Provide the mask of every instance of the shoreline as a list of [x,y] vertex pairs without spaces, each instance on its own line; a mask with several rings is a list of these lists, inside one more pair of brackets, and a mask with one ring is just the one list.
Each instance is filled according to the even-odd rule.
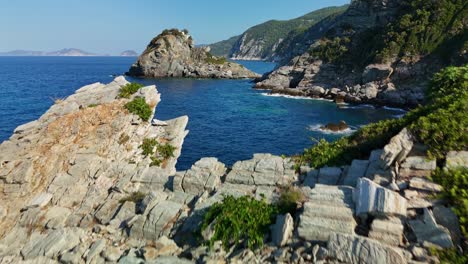
[[387,101],[375,100],[363,100],[359,102],[349,100],[345,97],[341,97],[338,95],[329,94],[325,96],[321,96],[313,95],[307,93],[302,90],[299,90],[295,88],[286,88],[280,89],[276,88],[258,87],[258,88],[254,86],[252,89],[262,91],[270,91],[267,93],[261,93],[267,96],[272,96],[289,98],[294,99],[300,99],[321,100],[326,101],[335,102],[337,106],[363,106],[367,105],[371,106],[375,108],[383,108],[387,110],[396,111],[407,113],[418,105],[396,104]]

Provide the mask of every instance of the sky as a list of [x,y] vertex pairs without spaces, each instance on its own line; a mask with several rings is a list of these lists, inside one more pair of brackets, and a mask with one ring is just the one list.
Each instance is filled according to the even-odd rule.
[[283,20],[294,18],[323,7],[347,4],[350,0],[239,0],[232,1],[219,0],[13,0],[0,0],[0,51],[21,50],[53,51],[65,48],[77,48],[96,53],[113,55],[129,49],[142,52],[151,39],[167,28],[173,28],[188,29],[195,40],[196,44],[210,44],[240,34],[250,27],[272,19]]

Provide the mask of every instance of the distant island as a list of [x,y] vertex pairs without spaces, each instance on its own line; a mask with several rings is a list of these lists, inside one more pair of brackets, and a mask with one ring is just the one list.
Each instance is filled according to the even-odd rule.
[[[16,50],[5,52],[0,52],[0,56],[54,56],[75,57],[80,57],[103,56],[112,56],[108,54],[102,54],[94,53],[75,48],[65,48],[60,50],[48,52],[44,51],[18,50]],[[132,50],[126,50],[121,53],[117,56],[136,57],[139,54]]]
[[132,50],[125,50],[127,51],[123,51],[120,55],[120,56],[129,57],[138,57],[139,54],[136,51]]

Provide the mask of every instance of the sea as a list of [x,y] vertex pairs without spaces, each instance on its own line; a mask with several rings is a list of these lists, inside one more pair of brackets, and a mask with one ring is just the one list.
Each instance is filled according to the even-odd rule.
[[[155,118],[162,120],[168,120],[184,115],[189,116],[188,130],[190,131],[184,142],[182,153],[177,165],[177,170],[185,170],[202,157],[216,157],[230,167],[235,161],[250,159],[254,153],[271,153],[279,155],[292,155],[300,153],[320,139],[334,140],[352,133],[361,126],[384,119],[400,117],[404,113],[401,109],[385,108],[377,108],[370,105],[350,106],[338,106],[331,101],[278,95],[272,95],[267,91],[253,89],[253,80],[223,80],[201,79],[135,79],[127,76],[127,80],[149,85],[155,84],[161,94],[162,102],[157,106]],[[39,118],[56,100],[69,96],[82,86],[97,82],[107,83],[127,71],[136,58],[132,57],[0,57],[0,143],[8,139],[17,126]],[[254,61],[237,61],[251,70],[260,74],[271,71],[275,67],[274,63]],[[337,123],[342,120],[350,125],[350,129],[339,133],[321,131],[320,126],[330,123]]]

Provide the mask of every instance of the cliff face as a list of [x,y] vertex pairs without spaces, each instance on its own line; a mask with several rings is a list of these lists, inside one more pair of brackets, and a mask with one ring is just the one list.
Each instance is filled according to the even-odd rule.
[[166,30],[151,41],[144,52],[139,57],[136,63],[132,66],[127,74],[132,76],[143,77],[181,77],[204,78],[228,78],[232,79],[239,78],[253,78],[258,77],[258,74],[251,72],[241,65],[236,63],[230,62],[223,58],[212,56],[207,48],[199,48],[195,47],[193,40],[187,33],[177,30]]
[[346,9],[347,6],[330,7],[317,10],[297,18],[285,21],[272,20],[255,26],[250,28],[241,35],[233,38],[210,45],[213,51],[213,54],[241,60],[262,60],[277,61],[283,59],[282,54],[277,54],[277,49],[285,39],[292,38],[328,16],[342,12]]
[[448,64],[463,64],[467,62],[466,51],[467,34],[466,36],[467,23],[464,17],[468,9],[467,5],[461,1],[440,1],[427,3],[419,0],[398,1],[394,0],[382,1],[365,1],[355,0],[342,15],[325,19],[289,43],[289,47],[279,46],[278,51],[285,58],[290,58],[282,62],[280,67],[263,78],[255,87],[272,89],[276,92],[317,97],[322,97],[355,103],[366,102],[405,106],[414,106],[424,102],[424,91],[428,80],[433,74]]

